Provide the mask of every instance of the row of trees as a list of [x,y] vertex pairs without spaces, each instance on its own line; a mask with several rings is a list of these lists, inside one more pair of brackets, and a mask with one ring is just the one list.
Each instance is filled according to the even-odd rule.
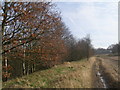
[[89,58],[92,54],[93,56],[93,48],[91,44],[91,41],[89,35],[84,38],[79,40],[75,40],[75,39],[69,31],[69,30],[65,25],[61,18],[60,13],[61,12],[57,11],[54,4],[50,2],[3,2],[1,8],[2,6],[2,26],[1,24],[2,30],[1,28],[2,36],[2,45],[3,49],[2,53],[3,57],[3,81],[7,81],[9,77],[9,79],[25,75],[27,75],[34,72],[38,70],[45,69],[54,66],[54,65],[63,63],[64,61],[68,61],[79,60],[82,58]]
[[107,49],[101,48],[97,48],[99,49],[94,50],[95,54],[103,54],[116,55],[116,56],[120,55],[120,42],[116,44],[113,44],[109,45]]
[[107,49],[111,51],[111,53],[116,55],[120,55],[120,41],[118,44],[114,44],[110,45]]

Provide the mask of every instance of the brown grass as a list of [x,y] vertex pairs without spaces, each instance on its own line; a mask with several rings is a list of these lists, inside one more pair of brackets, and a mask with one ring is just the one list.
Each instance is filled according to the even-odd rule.
[[33,74],[26,76],[21,77],[23,78],[19,78],[12,80],[11,80],[7,82],[3,83],[3,87],[6,88],[91,88],[92,86],[92,79],[91,75],[92,65],[94,62],[95,58],[93,56],[88,62],[86,59],[78,61],[71,62],[67,62],[61,65],[58,65],[50,69],[45,70],[33,73]]

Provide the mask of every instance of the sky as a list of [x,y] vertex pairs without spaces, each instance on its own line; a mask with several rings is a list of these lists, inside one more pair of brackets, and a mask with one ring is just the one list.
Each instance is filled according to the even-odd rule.
[[66,25],[74,36],[78,39],[80,39],[84,37],[88,34],[90,34],[93,46],[96,48],[107,48],[109,45],[118,43],[118,2],[56,2],[57,7],[61,13],[62,18]]
[[[118,1],[120,0],[68,0],[51,0],[55,3],[56,3],[58,10],[62,12],[61,13],[62,18],[66,25],[74,36],[75,37],[78,39],[82,39],[84,37],[89,33],[92,41],[93,46],[96,48],[107,48],[109,45],[118,43]],[[42,0],[38,0],[36,1],[40,1]],[[26,0],[29,1],[31,0]],[[120,31],[119,32],[120,34]]]

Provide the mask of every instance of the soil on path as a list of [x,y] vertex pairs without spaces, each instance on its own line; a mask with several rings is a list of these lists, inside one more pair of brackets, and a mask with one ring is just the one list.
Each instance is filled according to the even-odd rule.
[[119,84],[120,82],[118,78],[120,77],[120,75],[118,73],[118,58],[116,57],[96,57],[96,59],[93,65],[92,70],[93,83],[92,84],[94,85],[91,85],[95,87],[93,88],[119,88],[120,85]]

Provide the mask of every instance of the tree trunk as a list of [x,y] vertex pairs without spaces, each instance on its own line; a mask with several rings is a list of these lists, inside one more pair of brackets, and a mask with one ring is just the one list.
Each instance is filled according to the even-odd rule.
[[2,87],[2,37],[1,26],[0,27],[0,90]]
[[24,59],[22,65],[23,63],[23,74],[24,76],[26,72],[25,69],[25,64]]
[[27,60],[27,75],[29,75],[29,62]]

